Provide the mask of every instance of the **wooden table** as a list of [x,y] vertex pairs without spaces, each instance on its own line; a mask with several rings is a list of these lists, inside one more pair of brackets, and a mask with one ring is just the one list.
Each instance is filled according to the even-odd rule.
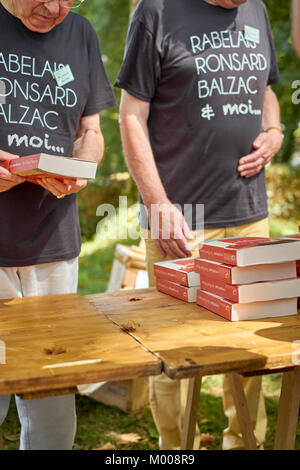
[[188,304],[153,289],[116,292],[109,295],[98,295],[88,296],[89,300],[117,325],[134,324],[136,329],[128,333],[161,360],[164,372],[172,379],[190,378],[190,387],[185,419],[182,445],[182,449],[192,449],[199,396],[201,384],[201,377],[216,374],[230,373],[233,395],[246,448],[255,449],[256,443],[245,397],[241,382],[241,375],[258,375],[279,372],[283,372],[283,380],[279,408],[275,445],[275,449],[289,449],[294,448],[300,400],[300,329],[300,316],[295,316],[239,322],[230,322],[195,304]]
[[139,377],[159,374],[162,366],[161,361],[109,320],[85,298],[75,294],[67,294],[0,301],[0,336],[1,346],[5,345],[5,364],[0,364],[0,395],[16,393],[26,398],[36,397],[40,395],[65,393],[80,384],[129,379]]
[[190,449],[192,444],[202,376],[230,372],[234,398],[246,447],[253,449],[256,445],[245,398],[240,382],[240,374],[260,374],[279,372],[284,373],[275,444],[276,449],[286,449],[294,447],[300,392],[300,345],[294,342],[300,339],[300,316],[232,323],[194,304],[188,304],[152,289],[142,289],[82,297],[72,294],[0,301],[0,345],[5,344],[5,364],[0,364],[0,394],[18,393],[27,399],[39,393],[65,393],[69,388],[80,384],[127,379],[158,374],[163,370],[172,378],[190,378],[190,386],[184,426],[182,449]]

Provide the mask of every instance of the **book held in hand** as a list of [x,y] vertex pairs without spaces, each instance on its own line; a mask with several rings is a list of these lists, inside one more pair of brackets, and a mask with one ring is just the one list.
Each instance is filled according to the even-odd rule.
[[253,320],[257,319],[279,317],[284,316],[297,315],[297,297],[293,298],[288,298],[259,302],[240,303],[234,302],[203,290],[198,289],[196,301],[198,305],[203,307],[230,321],[236,321]]
[[53,155],[43,153],[17,158],[6,162],[2,165],[9,170],[13,174],[24,177],[24,178],[29,177],[30,179],[48,176],[57,177],[91,179],[95,178],[97,169],[97,163],[93,161],[81,160],[76,158]]
[[255,265],[242,267],[229,265],[227,264],[201,258],[195,258],[195,271],[201,275],[233,285],[238,284],[247,284],[262,281],[272,281],[284,279],[289,279],[297,277],[296,261],[293,261],[278,263]]
[[285,279],[276,281],[258,282],[240,285],[231,285],[224,282],[213,279],[203,276],[201,276],[200,283],[200,289],[204,290],[230,300],[240,303],[259,302],[279,299],[284,298],[290,298],[297,297],[300,293],[300,279],[295,277],[294,279]]
[[265,264],[276,263],[300,259],[300,240],[295,239],[279,238],[248,237],[242,238],[232,238],[222,239],[205,242],[199,247],[199,257],[235,266],[248,266],[258,264]]
[[195,258],[191,257],[188,258],[178,259],[160,262],[154,263],[154,276],[171,281],[182,285],[191,287],[194,286],[199,286],[200,282],[200,275],[195,272]]

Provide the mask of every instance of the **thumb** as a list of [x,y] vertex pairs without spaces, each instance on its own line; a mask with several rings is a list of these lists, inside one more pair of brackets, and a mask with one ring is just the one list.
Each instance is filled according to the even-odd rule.
[[13,160],[14,159],[19,158],[19,156],[15,155],[5,151],[1,150],[0,151],[0,160],[5,161]]
[[256,149],[260,148],[265,141],[265,132],[264,134],[263,132],[259,134],[256,138],[253,143],[253,148]]

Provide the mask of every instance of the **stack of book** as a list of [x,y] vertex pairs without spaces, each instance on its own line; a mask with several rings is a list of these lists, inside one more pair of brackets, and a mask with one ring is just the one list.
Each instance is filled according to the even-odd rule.
[[177,259],[168,261],[154,263],[154,273],[156,277],[156,288],[160,291],[178,298],[187,302],[196,302],[197,290],[200,286],[200,275],[195,272],[195,258],[185,258],[181,259]]
[[297,299],[300,295],[300,279],[297,275],[297,260],[300,260],[300,241],[296,236],[287,238],[263,238],[253,237],[216,240],[203,243],[199,251],[200,257],[195,260],[195,270],[200,276],[200,288],[197,292],[196,303],[229,320],[234,321],[291,315],[297,315]]
[[[299,233],[297,234],[286,235],[284,238],[290,238],[299,239],[300,241],[300,235]],[[299,258],[296,262],[297,273],[297,277],[299,277],[300,279],[300,260]],[[298,301],[298,308],[300,308],[300,294],[299,292]],[[299,228],[300,230],[300,225]]]

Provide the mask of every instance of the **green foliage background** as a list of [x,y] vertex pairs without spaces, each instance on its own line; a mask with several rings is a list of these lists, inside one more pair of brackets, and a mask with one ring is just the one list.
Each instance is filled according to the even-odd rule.
[[300,61],[293,50],[291,38],[291,27],[290,20],[291,0],[280,1],[276,0],[264,0],[268,10],[274,38],[275,46],[280,73],[280,82],[272,87],[279,99],[281,110],[281,120],[285,127],[285,136],[284,143],[281,150],[274,160],[278,162],[288,162],[295,147],[296,141],[296,131],[298,127],[298,121],[300,121],[300,105],[296,105],[292,103],[292,94],[296,91],[292,87],[293,82],[300,79]]
[[[107,74],[111,84],[113,85],[121,66],[128,23],[130,15],[130,0],[88,0],[80,8],[80,13],[87,17],[93,25],[99,37],[101,52]],[[126,171],[126,166],[122,154],[118,123],[118,106],[117,106],[101,113],[101,127],[105,138],[106,150],[104,159],[101,168],[101,175],[107,175],[122,171]],[[114,90],[119,104],[120,91],[115,88]]]

